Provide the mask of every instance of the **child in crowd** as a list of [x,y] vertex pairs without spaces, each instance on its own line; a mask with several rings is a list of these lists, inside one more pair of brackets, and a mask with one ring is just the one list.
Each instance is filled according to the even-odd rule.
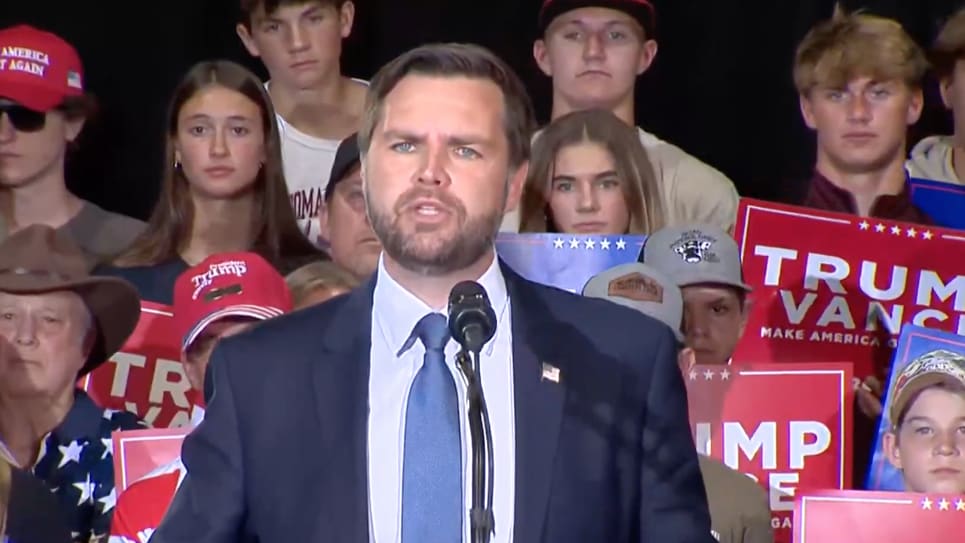
[[954,130],[951,136],[938,135],[924,138],[914,147],[906,164],[910,177],[920,178],[962,185],[965,178],[965,78],[965,14],[965,9],[959,9],[941,28],[929,55],[934,74],[938,78],[941,99],[945,107],[951,111],[954,124]]
[[[773,543],[774,537],[766,493],[757,483],[717,460],[701,454],[698,459],[706,490],[712,519],[712,533],[717,540],[724,543]],[[591,278],[583,288],[583,295],[605,299],[641,312],[665,324],[672,329],[681,343],[684,339],[681,329],[684,307],[684,301],[680,290],[667,276],[650,266],[640,263],[630,263],[611,268]],[[677,359],[682,372],[689,373],[695,363],[694,350],[682,344]]]
[[683,332],[687,346],[693,349],[698,364],[730,364],[732,355],[745,329],[749,313],[748,296],[752,288],[744,282],[739,249],[734,239],[720,228],[712,225],[695,224],[663,228],[646,239],[640,260],[672,279],[681,290],[684,302]]
[[319,242],[318,216],[339,142],[358,129],[367,90],[367,82],[342,76],[340,61],[343,40],[351,34],[355,16],[355,4],[350,0],[240,0],[241,17],[235,30],[248,52],[261,60],[271,78],[265,85],[275,109],[288,192],[295,215],[302,230],[312,242]]
[[[555,120],[573,111],[605,108],[633,129],[648,155],[656,183],[660,188],[664,213],[663,222],[669,225],[698,222],[711,223],[729,231],[735,223],[738,195],[733,183],[720,172],[677,147],[636,126],[634,102],[637,78],[650,68],[657,52],[655,7],[650,0],[545,0],[539,14],[538,29],[540,36],[533,44],[533,55],[540,70],[551,78],[553,90],[551,119]],[[520,218],[519,209],[505,215],[502,230],[518,231]]]
[[814,173],[803,206],[861,216],[930,224],[932,220],[912,203],[908,189],[905,163],[908,127],[918,122],[923,106],[922,82],[927,66],[924,53],[896,21],[861,13],[843,14],[839,9],[833,18],[812,28],[797,48],[793,71],[794,82],[798,92],[801,112],[806,125],[817,134],[817,154]]
[[884,436],[883,445],[888,461],[902,473],[905,489],[912,492],[956,494],[965,495],[965,355],[941,349],[926,353],[910,362],[902,371],[895,381],[889,413],[891,428]]

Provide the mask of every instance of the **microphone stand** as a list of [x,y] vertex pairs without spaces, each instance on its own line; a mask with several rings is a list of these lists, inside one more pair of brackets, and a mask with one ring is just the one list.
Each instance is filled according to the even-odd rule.
[[493,472],[493,449],[490,423],[481,383],[478,352],[469,353],[463,348],[456,356],[457,365],[467,379],[468,418],[471,444],[472,470],[472,507],[470,512],[471,528],[471,543],[488,543],[494,531],[494,519],[492,510],[494,477]]

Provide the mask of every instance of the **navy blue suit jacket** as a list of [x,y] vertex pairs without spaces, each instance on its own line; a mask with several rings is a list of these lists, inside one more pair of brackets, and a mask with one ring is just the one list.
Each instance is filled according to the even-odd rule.
[[[669,328],[637,312],[605,301],[585,298],[527,281],[503,266],[512,308],[516,452],[515,541],[519,543],[640,543],[713,543],[706,497],[689,424],[684,382],[676,363],[676,342]],[[227,543],[256,539],[261,543],[320,542],[368,543],[370,535],[367,472],[367,409],[373,281],[351,293],[318,306],[258,324],[250,331],[222,342],[213,353],[207,380],[211,396],[205,420],[185,440],[181,457],[189,472],[151,543]],[[543,362],[560,369],[559,382],[542,378]]]

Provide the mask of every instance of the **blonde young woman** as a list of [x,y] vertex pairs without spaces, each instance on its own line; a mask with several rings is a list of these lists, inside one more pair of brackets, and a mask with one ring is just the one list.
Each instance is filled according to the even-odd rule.
[[555,232],[573,234],[617,235],[624,234],[648,234],[664,226],[666,216],[660,191],[647,153],[640,142],[637,132],[609,111],[596,109],[574,112],[560,117],[539,133],[534,142],[530,167],[522,195],[520,232]]

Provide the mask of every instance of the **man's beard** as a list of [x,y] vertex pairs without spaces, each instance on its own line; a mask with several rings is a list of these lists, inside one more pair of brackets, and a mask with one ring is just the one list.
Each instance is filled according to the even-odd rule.
[[[440,276],[468,268],[486,254],[493,246],[495,237],[502,220],[502,210],[480,216],[468,217],[464,206],[459,201],[443,191],[416,187],[404,193],[397,201],[391,214],[378,209],[366,190],[367,213],[374,232],[382,244],[384,252],[402,267],[414,273],[429,276]],[[414,212],[406,208],[419,198],[431,198],[439,201],[444,208],[456,218],[456,233],[447,239],[442,232],[434,233],[436,226],[423,230],[417,226],[414,232],[404,232],[399,223],[404,212]]]

